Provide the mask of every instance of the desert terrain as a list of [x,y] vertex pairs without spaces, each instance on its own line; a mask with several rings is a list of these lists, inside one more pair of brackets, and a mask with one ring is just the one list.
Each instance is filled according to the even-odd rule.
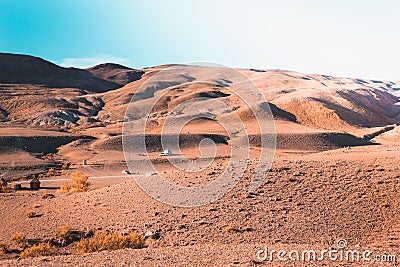
[[[276,136],[271,166],[265,167],[265,181],[253,192],[249,192],[248,187],[259,160],[262,143],[257,119],[240,96],[246,95],[247,86],[241,87],[239,95],[233,92],[237,77],[229,76],[224,68],[181,65],[161,65],[138,70],[107,62],[87,69],[64,68],[36,57],[0,53],[0,176],[6,180],[10,189],[0,195],[0,266],[318,266],[399,266],[400,255],[393,261],[384,262],[312,261],[262,261],[256,254],[266,246],[271,250],[321,250],[336,246],[338,240],[345,240],[348,249],[372,250],[374,255],[396,255],[400,253],[400,165],[400,82],[336,77],[282,70],[235,69],[234,74],[247,79],[260,90],[265,102],[256,108],[272,112],[273,120],[268,122],[267,134]],[[240,119],[249,138],[243,178],[232,190],[214,202],[196,207],[176,207],[161,202],[146,194],[136,183],[134,177],[145,176],[150,172],[137,161],[127,162],[123,144],[127,137],[143,134],[137,126],[143,120],[147,121],[145,142],[149,157],[158,173],[171,183],[187,187],[198,187],[212,182],[225,170],[234,150],[232,135],[217,122],[221,120],[235,128],[235,117]],[[145,239],[141,248],[125,248],[84,253],[78,253],[76,245],[80,239],[92,236],[95,231],[119,232],[123,235],[133,231]],[[202,151],[199,147],[204,139],[212,140],[213,146],[205,144],[204,149],[215,147],[215,159],[200,172],[187,172],[177,169],[167,159],[190,159],[189,170],[195,160],[201,165]],[[88,176],[89,188],[83,192],[62,192],[58,190],[75,171]],[[158,154],[166,148],[161,145],[161,136],[174,133],[179,130],[180,152],[167,158]],[[55,249],[51,255],[35,257],[21,257],[22,250],[43,242],[53,244]],[[174,115],[180,120],[190,121],[181,128],[162,126]],[[63,227],[77,233],[77,238],[61,242],[59,231]],[[41,180],[40,190],[29,189],[32,178]],[[212,105],[215,100],[228,106],[222,108]],[[186,101],[199,98],[201,102],[185,105]],[[19,242],[15,234],[24,235],[24,242]],[[150,106],[151,113],[144,112]]]

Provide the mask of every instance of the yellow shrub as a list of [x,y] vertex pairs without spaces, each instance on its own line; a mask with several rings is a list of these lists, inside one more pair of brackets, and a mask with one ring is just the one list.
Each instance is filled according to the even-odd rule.
[[88,191],[90,183],[88,181],[89,176],[83,174],[78,171],[75,171],[70,174],[71,179],[71,183],[65,182],[63,182],[61,186],[58,190],[58,192],[83,192]]
[[92,237],[80,240],[76,245],[76,253],[89,253],[98,251],[109,250],[115,250],[127,248],[135,248],[137,249],[145,247],[145,238],[137,233],[131,232],[126,235],[122,235],[121,233],[117,232],[111,232],[101,231],[95,233]]
[[50,256],[55,254],[55,247],[51,245],[48,243],[40,243],[38,244],[33,246],[25,249],[21,252],[20,257],[23,258],[33,257],[44,256]]
[[63,226],[58,227],[56,231],[56,234],[57,240],[60,244],[62,246],[68,245],[74,241],[77,241],[75,240],[76,236],[74,234],[75,231],[71,230],[71,228],[65,225],[61,225]]
[[90,184],[87,180],[88,180],[89,176],[81,174],[79,171],[78,171],[71,173],[71,178],[72,188],[75,188],[86,192]]
[[61,192],[69,192],[69,191],[71,188],[71,186],[68,182],[64,181],[61,185],[59,189],[56,191]]

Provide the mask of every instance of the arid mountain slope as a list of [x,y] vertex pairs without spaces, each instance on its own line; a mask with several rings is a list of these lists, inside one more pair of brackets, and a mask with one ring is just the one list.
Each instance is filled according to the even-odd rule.
[[119,68],[119,72],[114,74],[118,76],[114,78],[101,75],[108,66],[98,66],[89,70],[85,70],[74,68],[64,68],[37,57],[23,55],[0,53],[0,83],[5,84],[23,84],[40,85],[51,88],[76,88],[90,92],[103,92],[117,88],[140,77],[135,73],[141,73],[128,68]]
[[[250,135],[257,134],[259,130],[253,115],[246,103],[232,89],[236,84],[235,79],[249,79],[256,84],[264,96],[274,117],[277,136],[277,148],[282,149],[319,151],[338,147],[367,144],[372,137],[378,140],[380,134],[387,132],[384,138],[379,138],[380,142],[396,142],[398,135],[392,126],[400,123],[400,106],[399,101],[400,83],[383,81],[340,78],[323,75],[309,75],[290,71],[272,70],[236,69],[229,72],[224,68],[177,65],[165,65],[136,70],[116,64],[106,63],[83,70],[63,68],[38,58],[20,55],[0,54],[0,128],[35,128],[68,132],[78,136],[91,137],[90,141],[78,142],[74,153],[60,147],[60,152],[70,160],[86,158],[89,152],[96,156],[97,149],[106,150],[109,144],[110,151],[121,150],[122,126],[125,120],[138,121],[144,118],[148,119],[148,133],[159,135],[166,118],[173,113],[183,119],[198,114],[215,114],[207,119],[199,119],[185,127],[185,134],[197,134],[193,140],[204,134],[224,135],[228,141],[227,133],[217,127],[217,121],[221,119],[229,121],[237,115],[245,124],[246,129]],[[231,107],[227,109],[218,109],[209,105],[215,99]],[[159,97],[159,101],[154,106],[149,117],[143,110]],[[202,103],[194,105],[185,105],[186,101],[202,97]],[[136,105],[126,117],[127,109],[132,100]],[[242,87],[241,94],[247,94],[246,87]],[[257,108],[266,109],[266,102]],[[178,112],[174,111],[178,106],[183,110]],[[257,146],[258,142],[253,140],[251,144]]]
[[[2,92],[0,107],[0,120],[21,123],[25,126],[51,126],[73,128],[79,126],[85,127],[98,125],[98,123],[113,124],[124,119],[126,108],[135,92],[149,79],[171,66],[167,65],[141,70],[135,70],[116,64],[106,63],[83,70],[63,68],[38,58],[20,55],[0,54],[0,87]],[[394,82],[341,78],[322,75],[307,75],[289,71],[271,70],[255,70],[237,69],[255,83],[270,103],[275,119],[287,120],[315,128],[350,132],[360,128],[382,127],[388,125],[400,123],[399,84]],[[179,72],[174,75],[170,73],[159,80],[162,74],[157,76],[157,81],[150,81],[154,85],[151,93],[148,89],[146,99],[151,99],[156,94],[166,94],[154,110],[157,119],[180,103],[193,98],[200,97],[216,98],[231,103],[239,100],[231,92],[232,81],[224,78],[223,69],[179,65]],[[242,105],[236,112],[243,115],[249,111]],[[210,73],[217,78],[212,81],[205,79]],[[108,91],[103,93],[92,93],[98,91]],[[221,72],[220,78],[217,72]]]

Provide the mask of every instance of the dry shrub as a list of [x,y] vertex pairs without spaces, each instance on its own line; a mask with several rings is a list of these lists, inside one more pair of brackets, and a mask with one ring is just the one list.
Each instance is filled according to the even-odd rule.
[[127,248],[132,248],[139,249],[145,247],[145,238],[137,233],[133,232],[123,235],[121,233],[113,231],[114,232],[100,231],[95,233],[92,237],[81,239],[76,245],[76,252],[80,254],[83,253],[88,253],[101,251],[106,250],[115,250]]
[[54,168],[50,168],[47,173],[46,176],[48,176],[48,177],[57,175],[57,173]]
[[71,230],[68,226],[64,225],[63,225],[59,227],[58,227],[56,231],[56,236],[59,238],[65,239],[70,235],[71,231]]
[[71,174],[72,189],[76,189],[82,191],[87,191],[90,184],[87,180],[88,180],[89,176],[81,174],[79,171],[76,171]]
[[23,258],[33,257],[46,256],[50,256],[55,254],[56,248],[48,243],[40,243],[38,244],[33,246],[25,249],[20,253],[20,257]]
[[27,239],[26,238],[25,234],[17,232],[12,235],[12,240],[16,242],[21,248],[25,248],[29,246],[29,243]]
[[89,190],[89,186],[90,184],[88,181],[89,176],[83,174],[78,171],[75,171],[70,174],[71,179],[71,183],[65,182],[63,182],[59,190],[57,191],[61,192],[84,192]]
[[66,181],[62,183],[60,187],[57,191],[60,192],[69,192],[70,188],[71,190],[71,185],[67,182]]
[[7,182],[4,178],[1,178],[0,181],[0,193],[6,193],[10,191],[10,189]]
[[63,226],[58,227],[56,231],[56,236],[58,244],[62,245],[60,246],[65,246],[77,241],[81,240],[84,235],[84,233],[80,231],[74,230],[69,227],[65,225],[61,225]]
[[0,254],[4,254],[8,252],[8,248],[6,244],[2,243],[0,243]]

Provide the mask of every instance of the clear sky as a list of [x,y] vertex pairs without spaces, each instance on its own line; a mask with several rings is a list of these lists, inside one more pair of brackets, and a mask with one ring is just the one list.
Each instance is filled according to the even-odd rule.
[[294,70],[301,72],[327,74],[339,76],[394,80],[400,80],[400,1],[396,0],[270,0],[227,1],[221,0],[158,0],[127,1],[121,0],[0,0],[0,51],[35,55],[64,66],[85,67],[107,61],[115,62],[138,68],[168,63],[212,62],[233,67]]

